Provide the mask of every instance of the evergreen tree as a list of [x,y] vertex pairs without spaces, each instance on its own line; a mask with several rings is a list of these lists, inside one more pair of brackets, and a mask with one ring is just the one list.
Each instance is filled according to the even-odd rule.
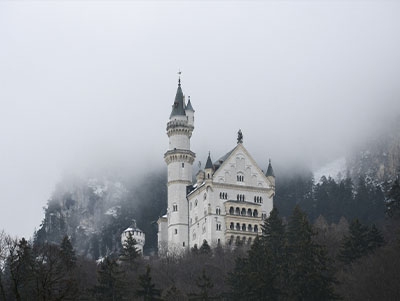
[[145,274],[142,274],[138,276],[139,284],[140,288],[136,291],[136,295],[139,297],[143,297],[143,301],[160,300],[161,290],[156,288],[154,283],[152,281],[151,273],[151,269],[149,265],[147,265]]
[[194,255],[198,255],[199,254],[199,250],[197,246],[197,244],[195,244],[194,247],[191,248],[191,253]]
[[369,250],[368,241],[368,228],[360,223],[358,219],[354,219],[349,227],[349,235],[344,237],[342,242],[342,246],[339,254],[339,258],[343,263],[348,264],[352,263],[355,260],[367,254]]
[[175,283],[173,283],[173,285],[167,290],[163,299],[166,301],[174,301],[185,300],[184,296],[183,295],[179,289],[175,286]]
[[114,301],[123,299],[125,286],[124,278],[124,274],[118,265],[115,259],[110,259],[109,257],[105,257],[97,271],[97,281],[98,283],[95,288],[95,295],[97,300],[112,300]]
[[[228,273],[228,281],[231,287],[231,296],[233,300],[244,300],[249,297],[249,292],[251,292],[253,288],[249,279],[250,272],[251,274],[248,258],[239,257],[235,259],[235,264],[232,272]],[[257,236],[252,246],[259,244],[259,240]]]
[[377,225],[373,224],[368,232],[367,236],[368,244],[368,251],[373,251],[378,248],[384,245],[384,238],[381,232],[376,226]]
[[34,262],[32,254],[32,249],[28,242],[23,237],[18,243],[16,247],[9,256],[10,273],[12,286],[12,290],[17,301],[23,300],[27,300],[32,293],[32,281],[34,278],[33,270],[33,266]]
[[136,262],[137,260],[140,256],[140,251],[136,248],[137,243],[130,232],[126,240],[123,245],[120,258],[123,262],[127,263],[130,268],[132,269],[136,266]]
[[208,240],[203,240],[203,243],[199,250],[200,254],[207,255],[211,253],[211,249],[207,241]]
[[250,300],[276,300],[285,295],[285,280],[287,271],[285,243],[285,228],[276,208],[271,211],[269,218],[266,219],[262,228],[262,236],[257,236],[248,252],[247,258],[238,258],[235,263],[235,267],[228,279],[232,288],[232,297],[237,300],[241,300],[245,299]]
[[206,301],[216,299],[216,298],[211,296],[211,292],[210,292],[214,286],[210,278],[206,274],[205,270],[203,267],[201,276],[199,276],[196,282],[196,284],[200,292],[196,293],[190,294],[190,300],[197,300]]
[[290,219],[288,225],[287,237],[288,243],[287,253],[288,267],[288,278],[289,299],[304,300],[330,300],[338,298],[334,292],[333,285],[336,281],[334,275],[334,271],[332,267],[332,261],[328,258],[326,249],[322,246],[317,244],[313,241],[314,233],[310,224],[305,214],[296,206]]
[[386,211],[389,217],[396,219],[400,219],[400,186],[399,177],[398,177],[390,189],[388,195],[388,200],[386,203]]
[[68,236],[66,234],[63,239],[60,246],[60,253],[62,260],[64,264],[67,269],[71,269],[75,267],[76,265],[76,255],[70,240]]

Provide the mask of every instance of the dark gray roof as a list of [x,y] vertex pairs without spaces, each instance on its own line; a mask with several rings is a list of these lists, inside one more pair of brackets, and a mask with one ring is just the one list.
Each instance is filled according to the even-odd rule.
[[215,161],[213,165],[214,165],[214,169],[217,170],[223,163],[232,153],[236,148],[238,146],[235,146],[232,150],[227,153],[216,161]]
[[211,168],[212,169],[213,169],[213,165],[211,160],[210,153],[209,153],[205,167],[205,169]]
[[170,117],[175,116],[185,116],[185,107],[183,93],[181,88],[180,79],[179,82],[178,87],[174,103],[172,107],[172,111]]
[[269,176],[275,177],[271,162],[271,160],[269,160],[269,163],[268,168],[266,174],[267,178]]
[[190,98],[189,96],[188,102],[186,106],[186,110],[191,111],[195,112],[194,111],[194,110],[191,103]]

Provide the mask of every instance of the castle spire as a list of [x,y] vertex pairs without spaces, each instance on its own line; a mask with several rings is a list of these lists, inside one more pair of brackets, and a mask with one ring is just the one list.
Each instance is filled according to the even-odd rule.
[[189,111],[193,111],[194,113],[194,110],[191,103],[190,96],[188,96],[188,102],[186,106],[186,110]]
[[185,116],[185,109],[184,98],[181,86],[181,81],[180,77],[181,71],[179,71],[178,74],[179,74],[178,85],[174,103],[172,107],[172,111],[170,117],[170,118],[174,116]]
[[209,168],[213,169],[213,166],[212,161],[210,156],[210,152],[209,152],[207,160],[205,167],[205,169],[209,169]]
[[267,177],[272,176],[270,177],[275,177],[271,162],[271,159],[269,159],[269,163],[266,174]]

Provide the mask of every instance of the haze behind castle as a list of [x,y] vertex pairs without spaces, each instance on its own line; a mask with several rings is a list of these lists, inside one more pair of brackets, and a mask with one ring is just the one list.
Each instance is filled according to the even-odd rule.
[[382,130],[399,113],[400,44],[398,12],[400,3],[372,1],[366,3],[217,3],[153,3],[147,4],[99,2],[95,3],[0,3],[0,37],[3,42],[0,51],[0,96],[1,168],[0,227],[13,234],[29,236],[42,218],[42,209],[63,173],[79,173],[89,170],[101,171],[109,170],[140,175],[154,169],[165,168],[162,156],[166,149],[165,123],[175,93],[178,67],[183,70],[182,83],[186,94],[191,96],[197,114],[195,136],[192,142],[192,148],[204,165],[209,149],[215,159],[234,146],[237,129],[242,129],[246,146],[264,169],[270,156],[277,174],[295,163],[317,167],[346,153],[351,147]]

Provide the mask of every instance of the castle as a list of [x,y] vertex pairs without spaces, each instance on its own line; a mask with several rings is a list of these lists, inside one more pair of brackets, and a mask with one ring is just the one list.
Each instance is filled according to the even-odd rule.
[[196,245],[200,247],[205,239],[210,245],[223,244],[251,243],[257,235],[261,233],[261,225],[273,207],[273,199],[275,192],[275,178],[270,160],[266,174],[262,171],[243,145],[243,137],[240,130],[238,134],[237,145],[222,157],[213,162],[209,153],[204,170],[200,169],[196,176],[196,182],[192,183],[192,169],[196,156],[190,148],[190,141],[194,128],[194,110],[189,97],[186,105],[179,77],[177,92],[166,130],[169,138],[169,148],[163,156],[168,167],[168,202],[167,213],[158,219],[158,238],[159,252],[179,252]]

